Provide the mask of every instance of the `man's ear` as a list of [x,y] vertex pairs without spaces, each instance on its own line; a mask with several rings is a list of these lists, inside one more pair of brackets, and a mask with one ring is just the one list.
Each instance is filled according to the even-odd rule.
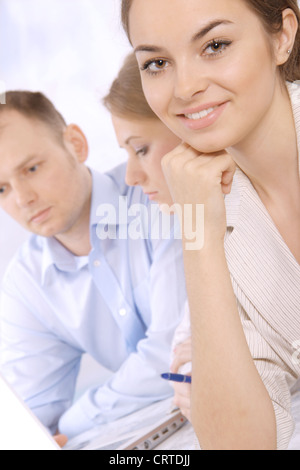
[[85,135],[78,125],[74,124],[69,124],[66,128],[63,135],[64,141],[66,147],[76,158],[79,163],[83,163],[87,160],[89,152],[88,143]]
[[287,7],[282,13],[283,23],[281,31],[276,35],[275,46],[275,52],[278,66],[285,64],[288,60],[293,49],[296,35],[298,28],[298,21],[296,16],[293,10]]

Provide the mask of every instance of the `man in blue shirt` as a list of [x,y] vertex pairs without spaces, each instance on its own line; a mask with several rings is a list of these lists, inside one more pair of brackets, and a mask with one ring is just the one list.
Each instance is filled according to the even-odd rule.
[[[160,378],[160,374],[169,370],[170,347],[175,328],[181,319],[186,298],[180,237],[174,235],[173,220],[168,234],[158,234],[163,215],[148,200],[139,187],[128,187],[125,183],[125,166],[121,165],[107,174],[101,174],[88,168],[85,163],[88,155],[88,144],[82,131],[75,125],[68,125],[48,100],[41,93],[11,92],[6,95],[6,105],[0,107],[0,206],[33,235],[12,260],[4,278],[1,300],[1,371],[43,423],[55,434],[58,429],[70,438],[95,426],[118,418],[172,394],[171,386]],[[83,353],[88,353],[97,361],[115,373],[107,382],[87,391],[74,403],[74,391]]]

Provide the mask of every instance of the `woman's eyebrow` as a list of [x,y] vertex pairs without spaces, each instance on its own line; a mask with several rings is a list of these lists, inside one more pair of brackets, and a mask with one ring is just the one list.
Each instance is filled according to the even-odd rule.
[[[221,25],[228,25],[233,24],[233,22],[228,20],[222,19],[218,20],[214,20],[210,22],[206,25],[201,28],[201,30],[192,36],[191,43],[195,42],[200,39],[201,39],[205,36],[211,31],[215,28]],[[163,48],[154,45],[150,45],[144,44],[145,45],[141,45],[137,46],[134,50],[134,53],[141,52],[161,53],[163,52]]]
[[139,45],[141,46],[137,46],[134,50],[134,53],[141,52],[149,52],[160,53],[164,50],[162,48],[152,45]]
[[128,145],[130,144],[132,140],[138,139],[141,137],[139,136],[133,136],[135,135],[131,136],[127,139],[126,138],[125,144]]
[[194,35],[193,36],[191,41],[192,43],[198,40],[203,38],[205,36],[211,31],[215,28],[221,25],[229,25],[234,23],[228,20],[224,20],[220,19],[221,20],[214,20],[210,22],[205,26],[198,32]]

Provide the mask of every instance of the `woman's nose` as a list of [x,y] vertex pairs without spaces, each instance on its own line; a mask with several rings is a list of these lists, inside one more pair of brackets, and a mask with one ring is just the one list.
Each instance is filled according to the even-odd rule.
[[209,79],[206,70],[205,66],[200,68],[200,64],[194,63],[190,60],[184,60],[178,64],[174,76],[174,97],[183,101],[187,102],[194,98],[194,96],[205,91],[208,87],[209,83]]
[[128,158],[126,174],[125,180],[127,185],[132,186],[142,185],[146,180],[147,177],[146,174],[142,168],[136,156],[131,156]]

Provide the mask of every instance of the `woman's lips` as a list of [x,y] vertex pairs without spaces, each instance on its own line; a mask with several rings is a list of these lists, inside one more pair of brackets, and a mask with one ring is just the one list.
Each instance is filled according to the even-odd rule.
[[155,200],[158,194],[158,192],[153,192],[149,193],[144,193],[147,195],[150,201],[151,200]]
[[228,102],[218,104],[211,104],[205,105],[196,109],[188,110],[181,114],[176,115],[181,121],[188,129],[195,130],[200,130],[209,127],[215,123],[219,118],[227,106]]

